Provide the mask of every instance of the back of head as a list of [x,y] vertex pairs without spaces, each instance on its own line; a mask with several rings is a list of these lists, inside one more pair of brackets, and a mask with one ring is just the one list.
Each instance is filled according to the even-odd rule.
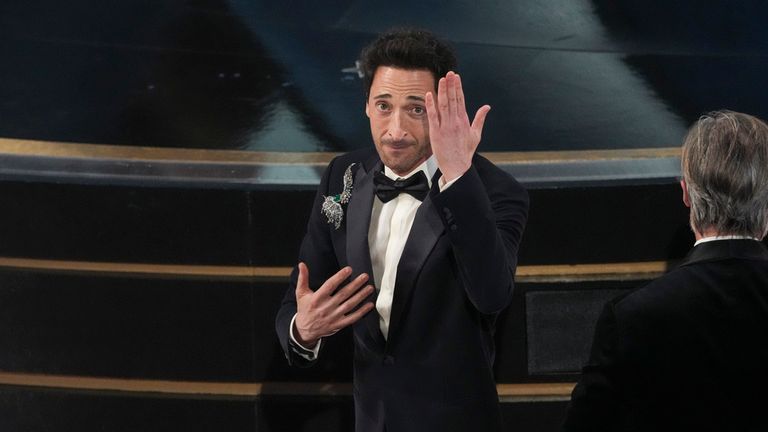
[[763,238],[768,227],[768,125],[759,119],[750,115],[731,111],[718,111],[702,116],[689,130],[682,147],[682,170],[691,202],[691,225],[699,233],[714,231],[720,235],[740,235]]
[[431,71],[437,85],[437,80],[456,68],[457,62],[453,49],[430,32],[422,29],[393,29],[382,34],[362,50],[360,61],[360,67],[367,97],[375,73],[378,67],[385,66],[409,70],[420,69]]

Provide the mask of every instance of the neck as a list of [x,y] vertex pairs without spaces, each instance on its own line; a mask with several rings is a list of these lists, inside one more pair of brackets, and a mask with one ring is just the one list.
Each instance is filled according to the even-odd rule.
[[696,229],[692,228],[696,241],[703,239],[703,238],[721,236],[732,235],[728,233],[723,233],[711,228],[705,229],[700,232]]

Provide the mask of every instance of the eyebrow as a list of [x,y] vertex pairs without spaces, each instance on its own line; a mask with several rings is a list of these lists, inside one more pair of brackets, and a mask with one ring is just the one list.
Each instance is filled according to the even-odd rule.
[[[425,98],[418,96],[410,95],[406,97],[406,99],[411,100],[413,100],[421,102],[425,102]],[[385,93],[373,97],[373,99],[387,99],[392,98],[392,94]]]

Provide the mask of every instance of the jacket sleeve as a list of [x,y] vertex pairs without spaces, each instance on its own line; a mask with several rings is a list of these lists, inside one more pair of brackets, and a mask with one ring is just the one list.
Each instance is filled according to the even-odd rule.
[[480,313],[489,314],[500,312],[511,302],[518,251],[528,212],[528,194],[515,179],[483,158],[476,155],[471,168],[446,190],[432,195],[432,200],[443,222],[451,243],[461,278],[469,299]]
[[[334,252],[329,225],[321,212],[322,204],[326,196],[331,195],[329,183],[335,168],[335,158],[326,169],[317,192],[309,218],[307,230],[301,244],[298,261],[306,263],[309,270],[309,287],[316,290],[322,283],[339,270],[339,265]],[[278,338],[289,364],[301,367],[311,366],[317,359],[309,360],[298,354],[305,351],[292,342],[289,334],[291,322],[297,310],[295,292],[298,274],[298,266],[295,265],[291,274],[289,284],[276,317],[275,325]]]

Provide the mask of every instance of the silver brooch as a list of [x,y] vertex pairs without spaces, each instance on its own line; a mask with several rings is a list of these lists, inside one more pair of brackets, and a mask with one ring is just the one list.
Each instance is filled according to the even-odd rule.
[[339,229],[343,219],[343,210],[342,205],[346,205],[351,197],[353,187],[352,168],[355,164],[355,162],[347,167],[343,177],[343,189],[340,194],[332,196],[326,196],[321,209],[322,214],[327,217],[327,222],[334,225],[335,229]]

